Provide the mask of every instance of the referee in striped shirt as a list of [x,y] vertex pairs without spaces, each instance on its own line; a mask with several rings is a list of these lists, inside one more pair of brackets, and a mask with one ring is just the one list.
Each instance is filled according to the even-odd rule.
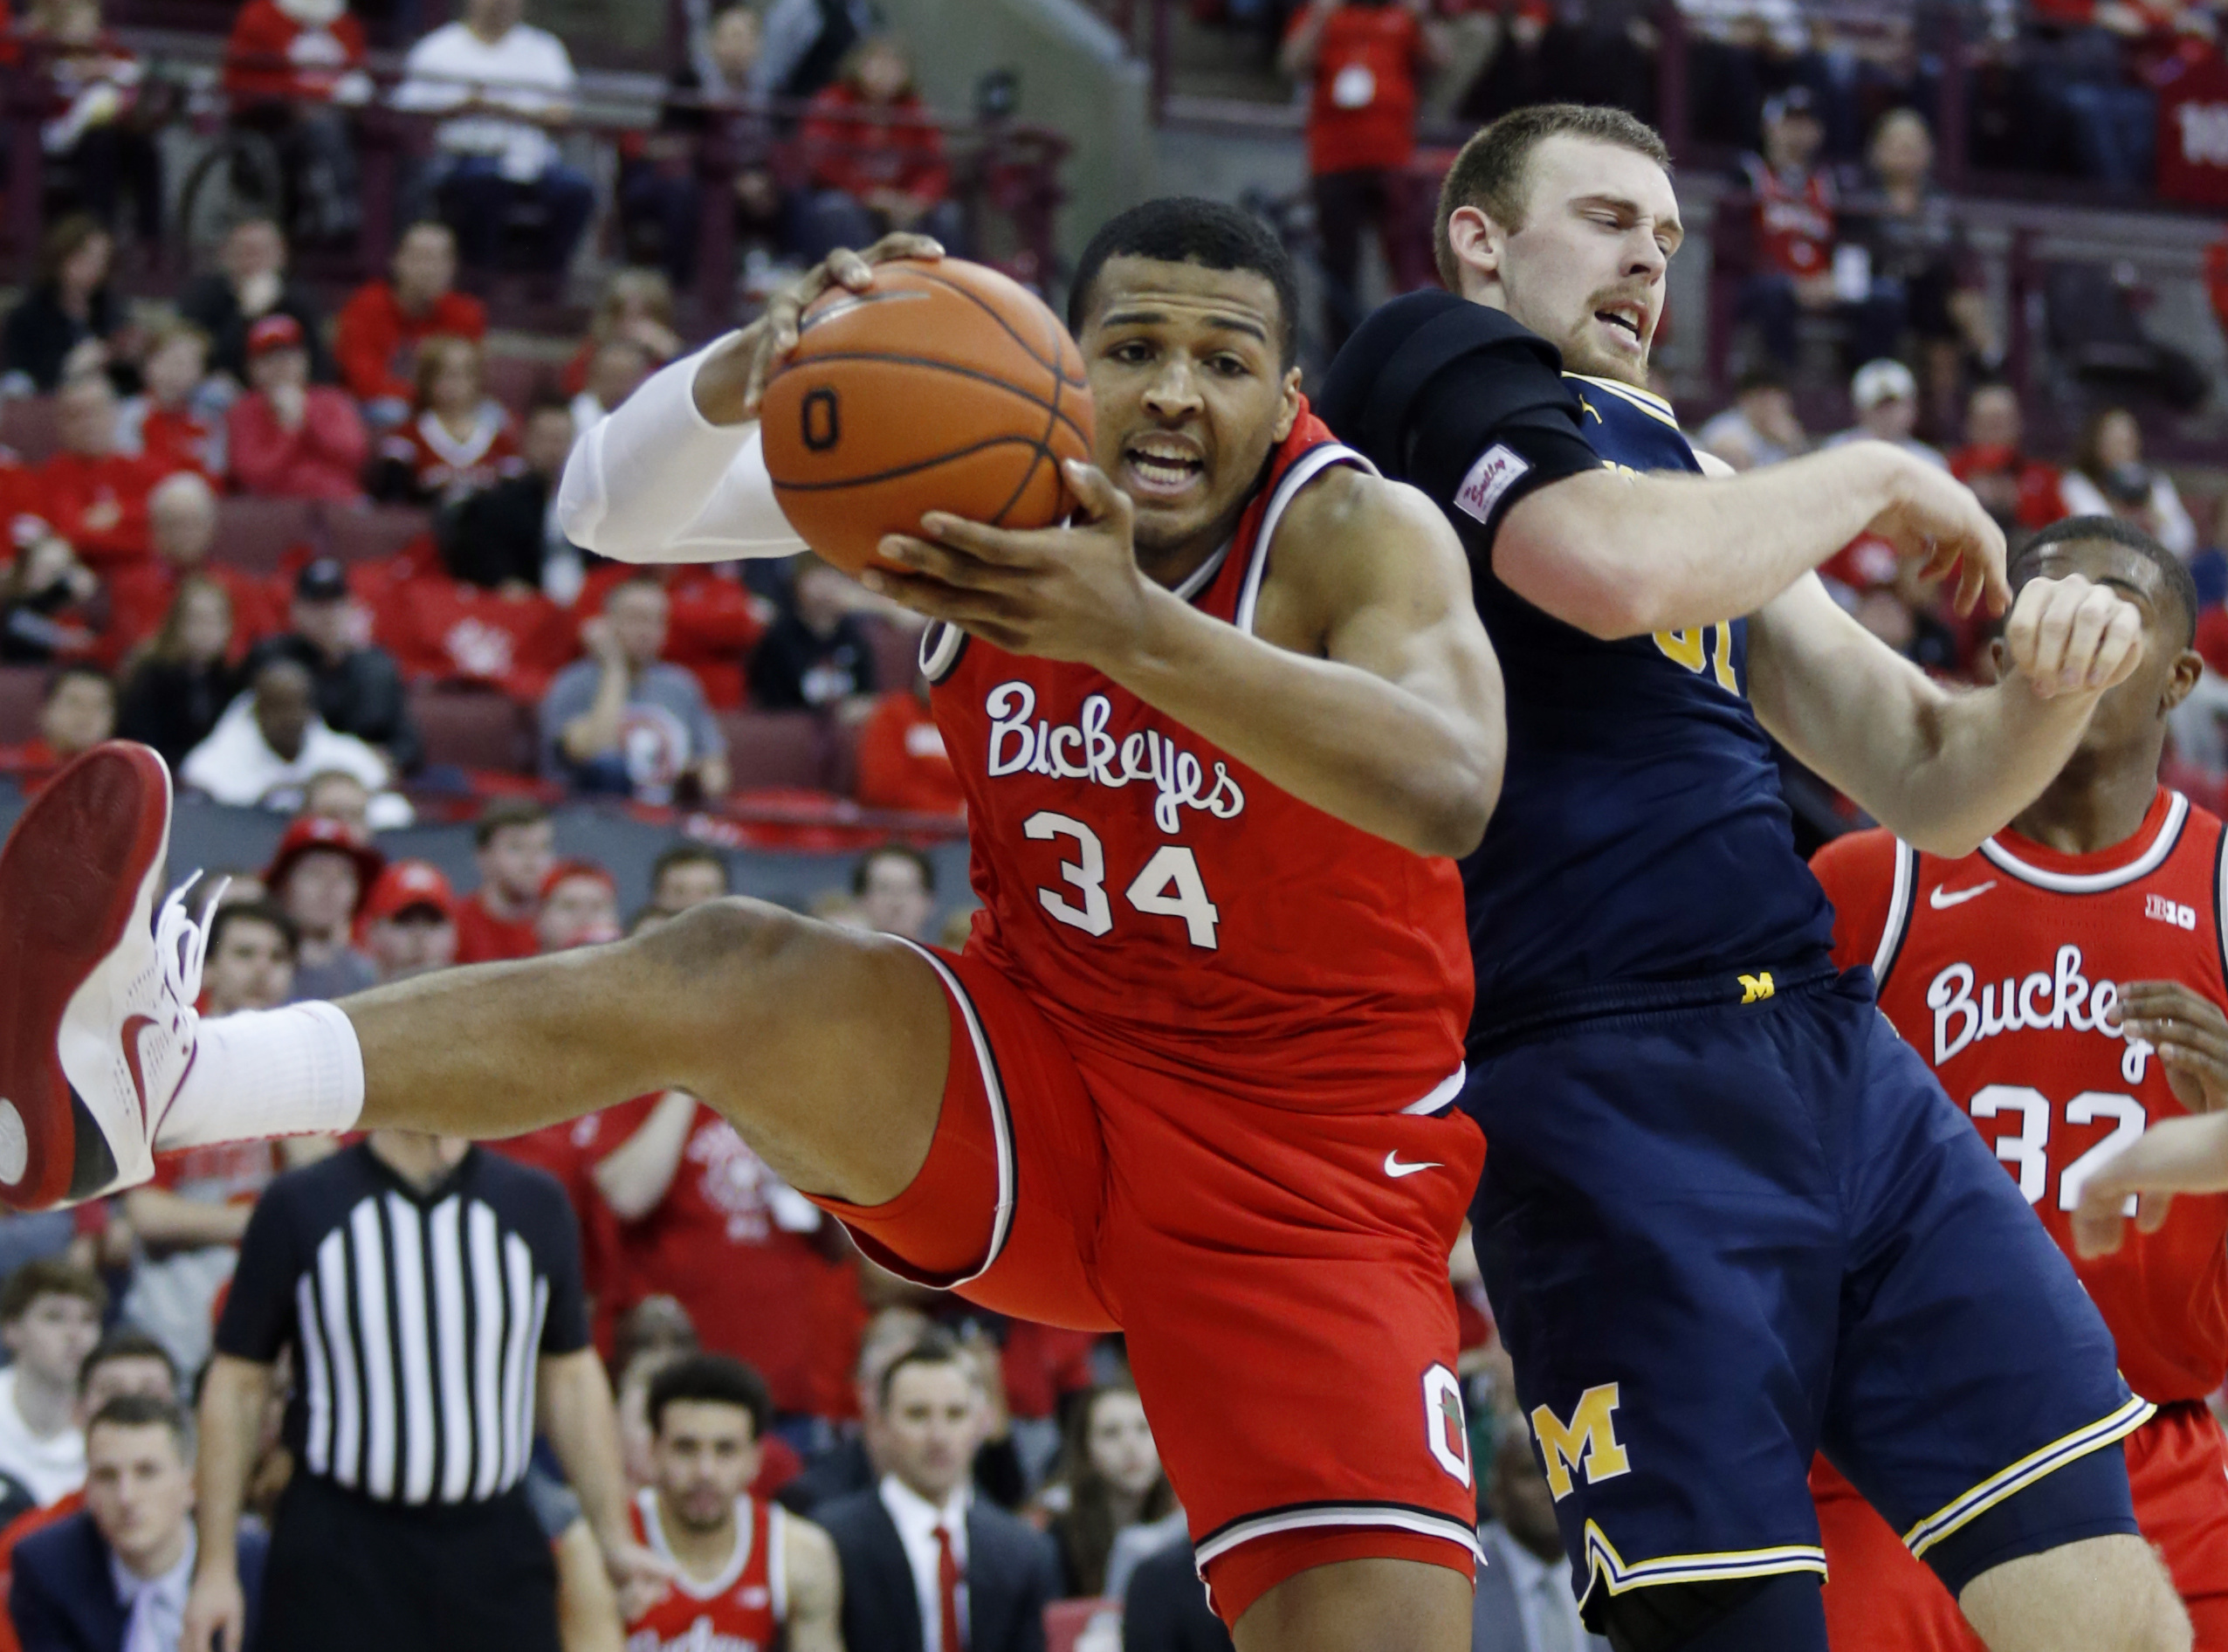
[[654,1593],[666,1569],[631,1538],[609,1385],[589,1341],[575,1219],[554,1179],[460,1140],[382,1130],[320,1162],[281,1176],[265,1191],[247,1229],[203,1394],[198,1511],[200,1544],[184,1647],[239,1649],[244,1614],[232,1540],[279,1353],[292,1351],[295,1379],[283,1430],[295,1468],[274,1517],[258,1642],[260,1652],[558,1652],[553,1555],[522,1486],[538,1428],[550,1440],[620,1585],[630,1594]]

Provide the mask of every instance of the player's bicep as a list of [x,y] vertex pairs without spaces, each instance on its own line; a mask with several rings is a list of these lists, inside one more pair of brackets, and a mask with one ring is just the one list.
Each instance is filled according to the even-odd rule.
[[1803,763],[1879,816],[1881,802],[1929,754],[1947,695],[1916,667],[1869,632],[1834,601],[1818,575],[1805,575],[1750,619],[1748,657],[1750,699],[1761,726]]
[[1315,537],[1326,611],[1325,657],[1379,677],[1460,719],[1498,728],[1503,714],[1503,685],[1496,657],[1475,607],[1468,562],[1461,543],[1427,497],[1399,484],[1371,482],[1354,507],[1343,512],[1334,531]]

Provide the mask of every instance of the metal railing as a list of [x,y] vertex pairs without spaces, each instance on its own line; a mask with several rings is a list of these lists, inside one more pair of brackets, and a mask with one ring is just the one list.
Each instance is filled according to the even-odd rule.
[[[664,106],[686,105],[714,123],[746,117],[763,121],[776,136],[767,157],[736,155],[708,135],[696,142],[687,163],[701,189],[696,300],[707,319],[725,319],[732,309],[736,268],[732,203],[737,175],[765,166],[786,183],[803,187],[820,142],[809,152],[798,135],[812,107],[794,101],[712,100],[648,86],[645,77],[583,77],[574,109],[560,119],[541,119],[505,110],[486,111],[503,120],[541,127],[559,140],[620,148],[654,128]],[[845,110],[843,122],[934,130],[942,140],[954,199],[962,204],[979,245],[1001,244],[994,259],[1020,279],[1038,284],[1056,274],[1055,221],[1065,195],[1058,170],[1071,145],[1058,132],[1011,120]],[[403,210],[419,191],[419,177],[437,152],[436,130],[462,111],[408,111],[393,107],[392,92],[406,78],[399,55],[375,53],[364,66],[376,90],[370,100],[346,110],[361,170],[360,231],[335,276],[365,279],[384,270]],[[41,233],[49,160],[42,144],[41,124],[54,110],[38,42],[24,38],[20,60],[0,69],[0,112],[7,116],[9,180],[3,231],[18,268],[27,270]],[[167,34],[124,41],[141,52],[147,69],[141,93],[158,112],[152,125],[187,124],[206,142],[227,143],[235,135],[230,103],[217,84],[228,56],[222,38]],[[161,274],[182,275],[195,251],[183,235],[168,235],[160,251]],[[615,202],[604,202],[599,224],[615,215]],[[291,69],[283,60],[248,66]],[[988,235],[994,221],[1002,221],[1002,234]]]

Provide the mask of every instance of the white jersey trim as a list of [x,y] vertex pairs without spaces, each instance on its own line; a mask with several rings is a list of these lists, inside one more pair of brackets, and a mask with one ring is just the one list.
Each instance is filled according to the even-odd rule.
[[1894,864],[1888,915],[1872,962],[1876,988],[1884,983],[1908,933],[1913,909],[1913,898],[1916,884],[1918,853],[1912,846],[1899,839],[1894,841]]
[[1248,1541],[1284,1532],[1324,1527],[1361,1527],[1399,1530],[1420,1535],[1441,1538],[1468,1549],[1478,1564],[1486,1561],[1475,1529],[1450,1518],[1403,1505],[1367,1503],[1349,1504],[1315,1504],[1234,1520],[1200,1541],[1195,1549],[1195,1566],[1203,1580],[1207,1564]]
[[1349,465],[1375,477],[1379,472],[1359,453],[1337,443],[1324,443],[1303,453],[1279,481],[1265,511],[1234,614],[1234,624],[1249,635],[1253,630],[1261,589],[1264,582],[1274,538],[1284,513],[1299,492],[1334,465]]
[[[737,1586],[747,1566],[752,1552],[754,1522],[751,1499],[746,1496],[735,1499],[736,1540],[729,1560],[711,1582],[699,1583],[678,1565],[663,1528],[655,1489],[644,1488],[636,1495],[649,1546],[661,1559],[673,1564],[675,1587],[691,1599],[704,1601],[712,1600]],[[777,1548],[770,1552],[769,1559],[779,1560]]]
[[932,685],[942,682],[956,665],[966,644],[966,634],[957,626],[946,622],[932,622],[923,633],[919,647],[918,662],[921,671]]
[[2134,862],[2114,871],[2088,874],[2070,874],[2048,871],[2026,864],[1991,837],[1984,842],[1980,850],[1993,865],[2024,882],[2059,893],[2080,894],[2101,892],[2136,882],[2156,871],[2174,850],[2186,823],[2190,806],[2183,794],[2171,792],[2167,816],[2152,843]]
[[767,1576],[771,1608],[777,1625],[786,1625],[788,1618],[788,1602],[786,1576],[786,1524],[789,1518],[786,1510],[777,1503],[768,1502]]
[[902,937],[896,937],[933,967],[946,991],[961,1012],[990,1105],[998,1167],[998,1194],[990,1242],[981,1265],[967,1276],[932,1288],[952,1291],[981,1277],[999,1261],[1010,1234],[1016,1199],[1017,1174],[1011,1120],[995,1061],[973,1004],[959,981],[942,960],[926,948]]

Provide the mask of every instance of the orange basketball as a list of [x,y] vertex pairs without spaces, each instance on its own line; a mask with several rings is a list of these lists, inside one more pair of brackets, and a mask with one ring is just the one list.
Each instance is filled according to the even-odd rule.
[[1060,465],[1091,456],[1092,406],[1080,353],[1058,319],[1038,298],[1008,278],[974,263],[949,259],[878,265],[871,291],[830,290],[805,310],[795,351],[768,386],[761,410],[764,456],[782,510],[801,537],[829,561],[856,575],[867,566],[885,533],[918,533],[923,513],[933,510],[995,526],[1028,530],[1056,524],[1071,508]]

